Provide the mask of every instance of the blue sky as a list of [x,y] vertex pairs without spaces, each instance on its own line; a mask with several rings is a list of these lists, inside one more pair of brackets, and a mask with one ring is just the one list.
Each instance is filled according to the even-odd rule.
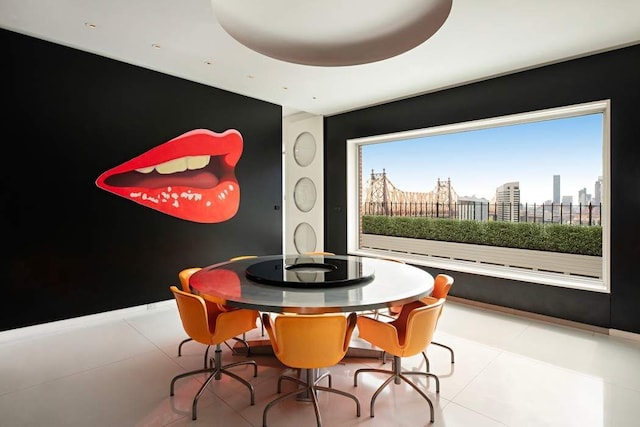
[[573,196],[573,202],[578,203],[578,191],[586,187],[588,194],[594,195],[594,184],[602,172],[602,114],[590,114],[581,116],[528,123],[399,141],[366,145],[362,147],[363,171],[365,182],[369,177],[372,169],[377,173],[385,169],[388,177],[395,187],[401,190],[426,192],[434,190],[438,178],[445,180],[451,177],[452,187],[459,196],[473,196],[491,199],[497,187],[507,182],[519,181],[522,203],[541,203],[553,199],[553,175],[561,175],[561,196]]

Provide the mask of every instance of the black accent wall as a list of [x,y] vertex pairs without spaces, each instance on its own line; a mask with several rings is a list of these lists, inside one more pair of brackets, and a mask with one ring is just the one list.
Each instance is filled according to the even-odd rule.
[[[597,293],[494,278],[451,271],[456,280],[450,295],[607,328],[640,333],[640,283],[637,270],[640,251],[640,90],[640,44],[617,50],[551,65],[334,116],[325,118],[325,250],[341,253],[346,252],[346,158],[345,141],[349,139],[462,122],[607,99],[611,99],[611,294]],[[542,157],[531,161],[544,161]]]
[[[169,285],[177,284],[180,268],[209,265],[237,255],[281,253],[282,249],[282,110],[279,106],[1,29],[0,42],[4,46],[2,74],[3,158],[0,170],[0,211],[4,248],[0,305],[0,330],[4,330],[171,299]],[[103,172],[177,136],[202,127],[219,133],[235,128],[243,135],[244,149],[235,173],[242,193],[239,211],[230,221],[213,224],[194,223],[166,215],[95,187],[95,179]]]

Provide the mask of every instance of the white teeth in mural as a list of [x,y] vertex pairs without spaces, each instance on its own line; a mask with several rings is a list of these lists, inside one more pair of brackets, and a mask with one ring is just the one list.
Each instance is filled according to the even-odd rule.
[[161,174],[168,174],[190,170],[200,169],[206,167],[210,161],[210,156],[206,155],[199,156],[189,156],[165,162],[158,165],[144,168],[136,169],[137,172],[145,174],[151,173],[154,169]]
[[199,156],[188,156],[187,159],[187,168],[190,170],[200,169],[205,167],[209,164],[211,157],[207,155],[203,155]]

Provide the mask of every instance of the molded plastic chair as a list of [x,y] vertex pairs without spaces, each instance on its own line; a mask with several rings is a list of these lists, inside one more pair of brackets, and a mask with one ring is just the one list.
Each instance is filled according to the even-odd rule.
[[191,290],[189,286],[189,278],[196,272],[201,270],[201,267],[189,267],[191,268],[186,268],[180,271],[178,274],[181,286],[181,289],[186,292],[191,292]]
[[428,372],[414,371],[402,372],[401,358],[419,354],[430,344],[445,300],[440,298],[435,304],[427,305],[421,301],[417,301],[403,305],[402,309],[397,319],[390,322],[386,322],[364,315],[358,316],[357,322],[359,337],[393,355],[393,370],[387,370],[372,368],[363,368],[356,370],[354,377],[354,386],[357,386],[358,375],[367,372],[391,374],[373,394],[370,405],[370,416],[374,418],[374,406],[377,398],[385,387],[392,381],[396,384],[407,383],[415,390],[428,402],[430,410],[430,421],[434,423],[434,407],[428,396],[412,381],[408,379],[407,375],[419,375],[434,378],[436,383],[436,393],[439,393],[439,378],[434,374]]
[[[193,267],[189,268],[186,268],[180,271],[178,275],[181,285],[181,289],[185,292],[191,292],[191,289],[189,285],[189,280],[192,275],[202,269],[201,267]],[[205,300],[208,311],[212,312],[223,311],[228,311],[232,309],[224,305],[213,302],[214,301]],[[233,339],[243,344],[247,350],[248,355],[250,351],[249,346],[243,334],[243,338],[234,337]],[[191,338],[187,338],[179,344],[178,351],[178,356],[181,357],[181,349],[183,344],[192,340]],[[210,346],[207,346],[204,356],[204,367],[207,368],[208,355]],[[233,347],[226,342],[224,343],[230,350],[235,351]]]
[[[331,376],[327,371],[314,379],[314,370],[333,366],[343,359],[347,352],[352,333],[356,324],[357,316],[354,312],[347,316],[340,313],[334,314],[300,315],[278,315],[273,318],[267,314],[263,314],[263,322],[268,332],[275,356],[286,366],[299,369],[307,369],[306,382],[290,376],[282,375],[278,378],[277,392],[281,393],[282,380],[291,381],[302,387],[278,397],[266,405],[263,414],[263,427],[267,427],[267,413],[276,404],[286,398],[305,392],[309,395],[313,404],[318,427],[322,425],[316,393],[319,390],[338,394],[354,400],[356,404],[356,415],[360,416],[360,403],[356,396],[331,387]],[[319,382],[324,378],[328,379],[329,387],[320,386]]]
[[[193,267],[189,268],[182,269],[178,274],[179,280],[181,285],[181,289],[185,292],[191,292],[189,285],[189,280],[190,276],[201,269],[201,267]],[[183,344],[194,340],[189,337],[180,342],[178,349],[178,357],[182,356],[181,355],[181,351]],[[207,351],[205,353],[205,365],[206,367],[208,353],[209,347],[207,347]]]
[[[431,304],[440,299],[446,299],[449,291],[454,281],[453,277],[449,275],[441,273],[436,276],[434,280],[434,287],[431,296],[423,298],[422,301],[426,304]],[[452,348],[438,342],[433,341],[430,343],[446,349],[450,352],[451,364],[455,363],[455,355]],[[430,371],[429,360],[424,350],[422,353],[426,363],[426,371]],[[383,364],[386,361],[384,352],[382,353]],[[393,314],[393,310],[391,315],[386,315],[389,317],[395,317],[398,313]]]
[[[448,295],[450,289],[454,282],[454,278],[449,275],[445,274],[438,274],[435,279],[434,284],[434,288],[431,295],[432,298],[441,299],[446,299]],[[438,342],[432,341],[432,345],[433,344],[446,349],[450,352],[451,364],[455,363],[455,357],[454,352],[452,348]]]
[[177,375],[172,379],[170,387],[170,396],[174,396],[174,386],[176,381],[185,377],[202,373],[210,373],[194,397],[192,407],[192,419],[197,420],[197,403],[200,396],[212,380],[220,380],[223,374],[230,376],[248,387],[250,392],[250,403],[254,406],[255,394],[252,384],[231,371],[227,368],[243,365],[252,365],[254,372],[253,377],[257,376],[257,363],[251,360],[222,365],[222,355],[221,344],[225,341],[256,327],[257,311],[246,309],[233,309],[229,311],[222,311],[210,312],[203,298],[192,293],[179,290],[176,286],[171,286],[170,290],[174,295],[185,332],[195,341],[208,345],[216,345],[215,355],[213,358],[211,366]]

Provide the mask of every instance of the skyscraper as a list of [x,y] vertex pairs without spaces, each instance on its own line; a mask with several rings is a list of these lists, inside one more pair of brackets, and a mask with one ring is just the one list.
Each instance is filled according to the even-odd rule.
[[579,204],[586,205],[592,202],[591,198],[591,194],[588,194],[586,188],[582,188],[584,189],[579,190],[578,196],[579,200]]
[[496,219],[499,221],[514,222],[519,222],[520,202],[520,195],[519,182],[508,182],[497,188],[496,191],[495,201],[496,205]]
[[600,204],[602,201],[602,176],[599,176],[597,181],[595,183],[594,194],[594,198],[593,203],[596,204]]
[[560,193],[560,175],[553,175],[553,203],[555,204],[559,204],[561,200]]
[[458,197],[457,206],[457,218],[461,220],[465,220],[488,221],[489,213],[489,200],[484,198],[470,197]]

